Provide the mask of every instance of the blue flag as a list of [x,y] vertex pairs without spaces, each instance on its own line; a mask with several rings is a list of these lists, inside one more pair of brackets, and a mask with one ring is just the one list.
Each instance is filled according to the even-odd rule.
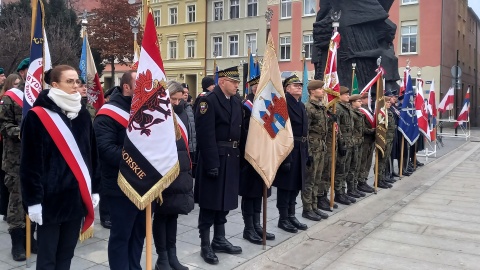
[[412,145],[416,142],[419,137],[419,131],[418,124],[414,102],[414,94],[411,77],[409,73],[407,73],[407,82],[403,100],[402,105],[402,109],[400,115],[398,126],[398,129],[403,135],[409,144]]
[[218,79],[219,81],[218,72],[218,66],[215,66],[215,73],[214,77],[215,85],[218,85]]
[[305,103],[308,101],[309,96],[307,87],[308,85],[308,73],[306,60],[304,60],[303,74],[303,78],[302,95],[301,100],[304,104]]
[[85,33],[84,35],[82,49],[81,54],[80,63],[79,63],[80,77],[84,79],[85,82],[87,82],[87,37]]

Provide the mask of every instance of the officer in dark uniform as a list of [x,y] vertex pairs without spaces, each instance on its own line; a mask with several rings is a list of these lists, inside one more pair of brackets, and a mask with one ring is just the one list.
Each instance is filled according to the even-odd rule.
[[299,222],[295,215],[295,210],[296,198],[303,187],[306,174],[306,165],[308,157],[307,134],[308,136],[308,118],[304,104],[300,100],[302,93],[302,82],[295,74],[285,79],[283,84],[285,91],[289,117],[291,122],[294,139],[294,148],[281,165],[273,183],[273,186],[277,187],[277,206],[280,215],[278,223],[278,227],[288,232],[295,233],[299,230],[307,230],[307,225]]
[[[212,92],[207,93],[199,99],[199,103],[196,109],[195,125],[197,133],[197,145],[199,153],[194,192],[195,202],[199,204],[200,209],[198,226],[201,240],[201,255],[205,262],[212,264],[218,264],[218,259],[214,252],[223,252],[231,254],[240,254],[242,251],[241,247],[233,246],[225,237],[225,229],[226,217],[230,210],[236,209],[238,205],[240,165],[240,152],[238,147],[241,136],[242,120],[242,105],[240,100],[234,97],[238,88],[240,79],[237,66],[218,71],[219,83]],[[210,228],[214,224],[214,236],[210,245]]]
[[[264,182],[262,178],[244,157],[246,141],[253,103],[260,77],[258,76],[247,82],[251,91],[243,102],[243,120],[241,142],[241,163],[240,186],[239,193],[242,198],[241,206],[245,227],[243,233],[243,238],[254,244],[262,244],[263,229],[260,223],[260,218],[262,202]],[[267,232],[266,237],[267,240],[275,240],[275,235]],[[267,189],[267,196],[271,196],[271,189]]]
[[201,82],[203,92],[198,95],[192,107],[193,111],[195,112],[201,97],[202,97],[213,90],[215,87],[215,82],[213,78],[209,77],[204,77]]

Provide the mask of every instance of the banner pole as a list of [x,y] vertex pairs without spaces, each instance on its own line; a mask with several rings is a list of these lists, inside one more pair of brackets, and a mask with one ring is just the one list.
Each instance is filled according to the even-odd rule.
[[152,266],[152,214],[151,203],[149,203],[146,208],[146,269],[153,269]]
[[31,222],[28,215],[26,215],[26,219],[25,223],[26,227],[26,268],[30,268],[31,264],[30,257],[31,259]]
[[374,189],[374,193],[377,194],[378,180],[378,163],[379,159],[378,157],[379,151],[376,147],[375,152],[375,176]]
[[[332,126],[332,138],[331,165],[331,178],[330,199],[330,210],[333,211],[334,201],[334,187],[335,183],[334,181],[335,177],[336,159],[336,126],[336,122],[334,122]],[[334,115],[336,112],[336,103],[334,103],[332,109]]]
[[262,238],[263,250],[266,250],[266,237],[267,219],[267,187],[265,183],[264,182],[263,189],[263,233]]
[[404,137],[402,134],[401,139],[402,139],[401,148],[400,163],[399,174],[400,180],[403,176],[403,164],[404,150],[404,146],[405,142]]
[[416,160],[417,162],[417,153],[416,155],[417,151],[417,146],[418,140],[415,144],[414,152],[413,155],[414,153],[413,166],[415,170],[417,167]]

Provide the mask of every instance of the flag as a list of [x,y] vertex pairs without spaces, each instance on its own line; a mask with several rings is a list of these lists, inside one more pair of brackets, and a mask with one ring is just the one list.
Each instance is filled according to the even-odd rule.
[[152,14],[148,13],[137,74],[135,91],[134,92],[123,150],[118,181],[119,186],[126,195],[138,208],[142,210],[158,197],[162,203],[161,192],[169,186],[179,174],[179,165],[176,144],[176,139],[181,137],[180,131],[176,127],[172,107],[170,103],[169,93],[166,89],[166,79]]
[[135,40],[134,45],[134,56],[131,69],[136,71],[138,68],[138,62],[140,55],[140,49],[137,42]]
[[219,81],[218,72],[218,67],[219,66],[215,65],[215,70],[214,79],[215,85],[218,85],[218,79]]
[[469,116],[470,100],[470,87],[468,87],[464,102],[462,109],[459,114],[457,121],[454,125],[455,128],[469,120]]
[[94,61],[90,46],[89,47],[88,36],[85,32],[83,40],[82,51],[79,67],[80,69],[81,76],[87,84],[87,93],[88,101],[97,111],[103,106],[104,102],[104,95],[97,70]]
[[[377,73],[373,79],[364,87],[360,93],[362,95],[369,91],[373,85],[379,81],[382,77],[384,73],[384,69],[380,67],[376,70]],[[358,84],[357,82],[357,86],[358,88]],[[355,77],[356,79],[356,76]]]
[[430,132],[430,127],[428,123],[428,112],[427,105],[424,98],[423,91],[423,87],[424,81],[421,79],[417,79],[417,93],[415,97],[415,105],[416,113],[418,124],[419,131],[430,141],[431,141]]
[[444,97],[441,101],[438,106],[438,111],[442,112],[442,113],[448,110],[452,110],[453,109],[454,99],[454,88],[452,87],[450,87],[448,91]]
[[398,129],[403,135],[410,145],[413,145],[419,137],[419,131],[416,113],[414,103],[414,96],[412,83],[410,75],[407,70],[407,76],[405,92],[401,111],[398,125]]
[[431,141],[435,141],[436,139],[436,127],[437,109],[435,91],[434,80],[432,80],[430,87],[428,103],[428,109],[430,125],[431,135]]
[[303,69],[303,78],[302,95],[301,100],[304,104],[305,103],[307,102],[309,98],[308,87],[308,74],[307,63],[305,59],[303,59],[303,64],[304,62]]
[[388,113],[384,96],[384,87],[382,82],[378,79],[377,84],[376,100],[375,111],[375,123],[376,127],[375,136],[375,145],[383,157],[387,144],[386,139],[388,124]]
[[355,68],[353,72],[352,84],[352,88],[351,95],[358,94],[360,94],[358,86],[358,82],[357,77],[355,72]]
[[[256,77],[257,75],[257,70],[255,66],[255,62],[253,56],[254,55],[250,52],[249,52],[249,56],[248,71],[248,81]],[[249,90],[249,86],[247,85],[246,85],[245,90],[246,88],[245,95],[247,95]],[[248,83],[246,82],[244,83],[246,84]],[[248,50],[250,51],[250,49]]]
[[335,32],[332,36],[330,41],[325,70],[324,73],[324,89],[327,94],[327,107],[331,107],[332,105],[336,103],[340,95],[340,85],[337,70],[337,49],[339,49],[341,37],[339,32]]
[[43,22],[44,12],[43,4],[41,0],[37,0],[34,4],[32,10],[32,17],[33,35],[30,50],[30,64],[27,73],[25,82],[23,106],[23,115],[25,116],[28,111],[32,108],[35,101],[43,87],[44,61],[44,47],[45,43]]
[[44,28],[44,55],[45,53],[44,60],[44,70],[47,71],[51,69],[52,69],[52,65],[51,56],[48,43],[47,36]]
[[293,136],[291,124],[289,118],[287,105],[283,89],[280,70],[273,40],[271,32],[269,33],[264,58],[262,72],[253,104],[245,150],[245,158],[255,169],[262,178],[268,188],[270,188],[280,165],[293,149]]

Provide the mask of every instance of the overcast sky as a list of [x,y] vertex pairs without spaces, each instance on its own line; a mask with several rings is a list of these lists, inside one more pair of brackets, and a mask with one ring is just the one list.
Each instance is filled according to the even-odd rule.
[[468,3],[469,1],[469,6],[474,10],[478,17],[480,17],[480,0],[469,0]]

